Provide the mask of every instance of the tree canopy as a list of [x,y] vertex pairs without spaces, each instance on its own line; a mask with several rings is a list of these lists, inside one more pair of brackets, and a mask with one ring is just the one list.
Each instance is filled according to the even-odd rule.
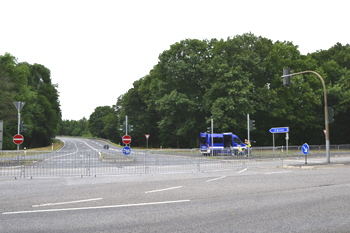
[[[97,106],[89,118],[78,121],[62,120],[58,98],[57,85],[51,83],[49,70],[42,65],[37,64],[17,63],[15,58],[9,54],[0,57],[0,78],[2,91],[0,93],[0,119],[5,120],[6,133],[5,148],[13,148],[12,137],[7,137],[16,133],[16,110],[13,105],[13,100],[26,102],[22,115],[27,128],[26,135],[30,139],[25,142],[29,146],[43,145],[49,143],[51,136],[60,133],[66,135],[89,135],[106,138],[115,142],[121,142],[121,137],[124,133],[119,130],[128,115],[128,123],[134,126],[133,131],[128,133],[133,137],[132,146],[146,146],[145,134],[150,134],[149,147],[196,148],[199,144],[199,133],[207,130],[212,118],[214,122],[214,132],[233,132],[242,139],[247,137],[247,114],[255,120],[256,130],[251,132],[251,137],[261,146],[272,145],[272,136],[268,129],[276,127],[289,127],[289,144],[298,145],[305,143],[318,145],[325,144],[324,127],[324,104],[323,87],[318,77],[313,74],[296,75],[291,78],[292,84],[288,89],[282,85],[282,69],[290,67],[293,73],[310,70],[319,73],[325,81],[327,89],[328,105],[332,107],[335,121],[330,125],[330,136],[331,144],[342,144],[349,143],[347,135],[350,130],[349,120],[350,112],[350,45],[336,44],[328,50],[322,50],[302,56],[296,45],[288,41],[274,41],[249,33],[219,40],[215,39],[208,40],[186,39],[175,43],[159,55],[159,61],[148,74],[133,83],[133,87],[117,98],[115,106]],[[285,145],[285,134],[275,134],[276,144]]]
[[[317,71],[325,80],[329,97],[329,106],[333,107],[335,122],[330,126],[332,143],[348,143],[345,136],[350,127],[345,123],[349,118],[349,63],[350,52],[349,45],[338,44],[326,51],[318,51],[311,54],[301,55],[297,47],[292,42],[280,41],[273,42],[266,38],[255,36],[251,32],[222,40],[207,40],[187,39],[171,45],[169,50],[164,51],[159,57],[159,61],[147,75],[134,83],[134,87],[120,97],[118,113],[121,120],[127,114],[135,129],[133,144],[142,146],[145,142],[144,134],[151,134],[150,143],[155,147],[198,147],[198,132],[204,132],[210,125],[210,119],[214,119],[214,132],[234,132],[244,139],[247,134],[247,114],[255,120],[256,130],[251,132],[251,137],[261,145],[271,145],[272,139],[268,129],[275,127],[290,127],[290,144],[301,144],[306,142],[310,144],[324,144],[324,109],[322,84],[316,75],[310,74],[293,76],[291,88],[282,87],[282,68],[291,67],[294,72],[309,70]],[[278,143],[285,144],[285,135],[276,135]],[[338,133],[333,137],[333,131]]]
[[2,120],[4,125],[3,136],[3,149],[15,149],[16,145],[12,141],[12,137],[17,134],[18,124],[17,109],[12,102],[26,102],[21,111],[21,121],[25,127],[25,131],[21,132],[25,138],[25,142],[21,145],[28,148],[46,146],[52,142],[52,137],[58,133],[61,122],[61,113],[59,99],[59,94],[57,90],[57,85],[51,83],[50,72],[45,66],[38,64],[31,65],[25,62],[18,64],[16,58],[12,55],[8,53],[0,57],[0,81],[1,85],[0,98],[0,120]]

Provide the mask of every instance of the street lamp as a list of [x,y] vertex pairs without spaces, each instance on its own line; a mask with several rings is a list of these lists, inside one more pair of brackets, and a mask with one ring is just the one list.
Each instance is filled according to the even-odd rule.
[[325,131],[326,147],[326,158],[328,163],[330,163],[330,148],[329,129],[328,109],[327,103],[327,99],[326,86],[324,80],[321,76],[321,75],[314,71],[306,71],[290,74],[290,68],[284,68],[283,71],[283,76],[281,76],[283,79],[284,86],[290,86],[290,77],[293,76],[306,73],[312,73],[318,76],[322,83],[324,92],[324,100],[325,108],[324,106],[325,120],[325,127],[326,133]]

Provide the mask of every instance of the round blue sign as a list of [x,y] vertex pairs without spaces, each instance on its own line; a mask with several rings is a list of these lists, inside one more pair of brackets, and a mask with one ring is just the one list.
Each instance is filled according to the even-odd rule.
[[129,155],[131,152],[131,148],[128,146],[124,146],[126,147],[123,147],[122,151],[124,155]]
[[308,154],[309,150],[309,145],[306,143],[302,145],[302,149],[301,149],[303,154],[306,154],[304,155]]

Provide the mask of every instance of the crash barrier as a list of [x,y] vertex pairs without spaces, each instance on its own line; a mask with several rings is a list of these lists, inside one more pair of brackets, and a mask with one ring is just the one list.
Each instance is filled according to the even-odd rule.
[[[0,151],[0,177],[10,177],[21,178],[51,176],[89,176],[108,175],[131,174],[149,174],[179,172],[202,172],[212,170],[244,169],[250,167],[283,166],[283,161],[286,157],[295,156],[295,157],[302,156],[301,150],[301,146],[288,147],[288,153],[284,147],[253,147],[249,152],[233,153],[228,150],[219,151],[214,154],[206,155],[201,154],[198,149],[177,149],[139,150],[135,149],[127,156],[123,154],[121,150],[89,150],[70,152],[72,151],[26,151],[22,150],[18,151]],[[349,155],[350,145],[344,146],[331,146],[331,156],[335,156],[345,154]],[[325,156],[325,146],[310,146],[310,156]]]

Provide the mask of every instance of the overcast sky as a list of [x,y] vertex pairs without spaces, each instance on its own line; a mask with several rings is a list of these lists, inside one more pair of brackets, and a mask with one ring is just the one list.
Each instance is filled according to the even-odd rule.
[[17,58],[18,62],[39,63],[50,69],[52,82],[59,85],[60,101],[63,119],[76,120],[89,117],[97,106],[112,106],[117,102],[117,98],[132,88],[133,82],[145,76],[157,64],[159,54],[169,49],[171,45],[185,39],[224,39],[250,32],[257,36],[265,37],[274,41],[289,41],[298,46],[301,53],[305,55],[319,50],[327,50],[338,42],[344,45],[350,43],[349,20],[349,2],[344,0],[302,0],[286,1],[276,0],[159,0],[15,0],[0,0],[0,56],[8,52]]

